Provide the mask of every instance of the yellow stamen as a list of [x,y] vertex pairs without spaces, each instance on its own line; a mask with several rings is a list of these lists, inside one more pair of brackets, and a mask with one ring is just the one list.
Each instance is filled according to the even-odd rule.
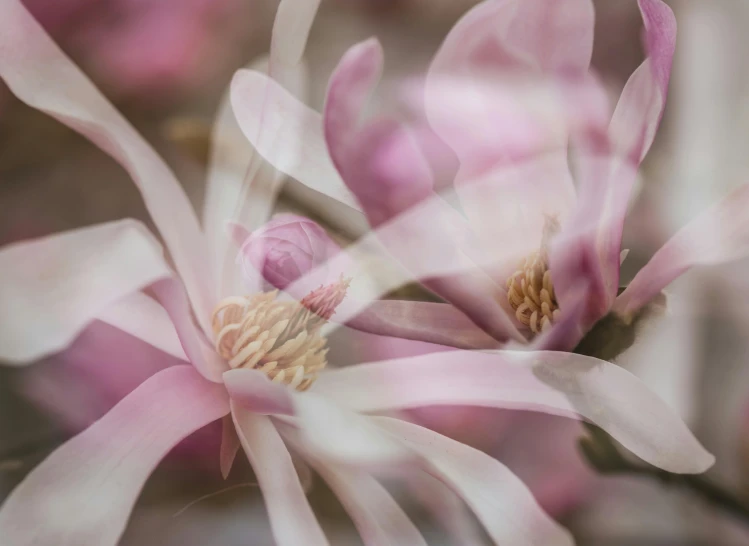
[[548,217],[544,227],[543,239],[540,250],[531,254],[520,265],[518,270],[510,276],[506,284],[508,290],[507,297],[518,321],[529,328],[535,335],[546,330],[559,318],[559,307],[553,287],[549,266],[548,247],[550,239],[559,230],[558,223],[553,219]]
[[326,364],[326,339],[320,335],[321,327],[330,317],[345,295],[349,281],[341,279],[338,283],[315,290],[300,302],[276,300],[277,292],[263,293],[245,297],[235,296],[222,300],[215,309],[212,318],[216,351],[234,368],[247,368],[256,369],[264,373],[274,382],[281,383],[300,391],[308,389]]

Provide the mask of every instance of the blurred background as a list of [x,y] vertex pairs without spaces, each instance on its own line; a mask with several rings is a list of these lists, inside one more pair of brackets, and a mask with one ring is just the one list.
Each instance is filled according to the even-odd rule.
[[[216,108],[233,72],[267,51],[277,0],[24,0],[29,10],[171,164],[198,211],[202,205],[209,131]],[[675,0],[670,2],[679,22],[679,38],[666,118],[643,169],[643,182],[627,222],[625,281],[677,228],[735,186],[749,181],[749,65],[746,61],[749,4],[744,0]],[[549,511],[571,528],[583,545],[749,544],[749,529],[684,491],[635,478],[596,478],[579,459],[569,424],[559,417],[482,415],[496,425],[496,436],[464,439],[498,456],[530,484]],[[673,290],[689,300],[691,336],[673,338],[673,347],[688,344],[694,349],[669,368],[637,369],[680,413],[719,460],[710,477],[749,499],[749,335],[749,275],[745,263],[707,273],[698,271],[685,276]],[[84,139],[49,118],[22,105],[0,86],[0,245],[118,218],[133,217],[152,225],[134,185],[116,163]],[[238,464],[228,482],[221,481],[216,462],[219,432],[210,427],[174,451],[148,483],[123,540],[124,545],[273,545],[265,512],[248,463]],[[117,396],[87,389],[95,365],[137,369],[134,376],[157,367],[152,352],[128,345],[128,353],[112,351],[108,362],[84,363],[89,345],[116,346],[116,333],[102,323],[87,331],[71,349],[29,370],[0,369],[0,499],[53,448],[107,410]],[[311,86],[309,104],[319,110],[330,73],[346,48],[374,34],[384,43],[387,79],[423,71],[452,24],[476,2],[469,0],[324,0],[307,47]],[[641,21],[636,0],[596,0],[597,20],[593,65],[616,97],[633,70],[642,62]],[[334,545],[360,543],[340,504],[319,480],[312,480],[312,503]],[[293,180],[287,182],[278,208],[313,215],[343,240],[353,237],[327,216],[318,203]],[[76,407],[63,412],[53,397],[59,394],[61,361],[83,377],[75,388]],[[410,510],[432,544],[445,544],[441,532],[413,500]],[[31,383],[49,387],[48,396],[27,396]],[[552,462],[536,455],[551,446],[555,454]],[[338,350],[349,358],[360,346],[351,344]]]

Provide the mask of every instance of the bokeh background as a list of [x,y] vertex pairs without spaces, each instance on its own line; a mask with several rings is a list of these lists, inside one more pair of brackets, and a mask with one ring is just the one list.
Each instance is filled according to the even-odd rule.
[[[25,4],[62,46],[161,153],[176,172],[198,211],[202,205],[208,137],[213,116],[233,72],[267,50],[276,0],[25,0]],[[749,181],[749,37],[749,4],[744,0],[672,0],[680,28],[674,71],[665,121],[643,169],[642,183],[625,231],[625,248],[631,248],[624,274],[631,276],[680,225],[737,185]],[[582,545],[749,544],[749,529],[684,491],[634,478],[596,478],[578,459],[563,418],[528,416],[479,415],[497,427],[467,440],[498,455],[527,480],[552,491],[553,513],[572,529]],[[719,461],[710,477],[749,499],[749,269],[742,263],[709,272],[697,271],[683,277],[673,289],[691,304],[689,337],[682,328],[666,348],[679,356],[659,362],[638,360],[636,370],[680,412]],[[124,171],[110,158],[67,128],[24,106],[0,86],[0,245],[117,218],[133,217],[151,224],[139,195]],[[265,513],[249,464],[238,464],[228,482],[221,481],[217,466],[218,430],[206,429],[168,457],[147,485],[123,541],[123,545],[273,545]],[[53,448],[111,406],[111,399],[87,387],[97,366],[134,370],[133,375],[158,367],[151,352],[109,350],[106,361],[86,363],[78,384],[56,372],[61,360],[74,368],[88,357],[90,346],[117,347],[116,333],[103,324],[87,331],[69,351],[24,371],[0,368],[0,499]],[[328,77],[343,52],[354,43],[375,34],[385,46],[387,80],[422,71],[452,24],[475,3],[471,0],[325,0],[314,26],[307,51],[311,84],[309,104],[320,109]],[[635,0],[596,0],[597,23],[593,65],[615,96],[643,58],[640,17]],[[341,506],[319,480],[312,479],[311,499],[334,545],[360,543]],[[342,242],[355,236],[295,181],[288,180],[277,209],[306,213],[329,227]],[[446,544],[438,527],[412,502],[409,508],[431,544]],[[560,465],[540,470],[536,452],[550,445],[558,449]],[[62,384],[79,403],[63,413],[56,400]],[[337,348],[342,358],[354,358],[362,346],[355,343]],[[29,383],[47,386],[46,396],[29,396]]]

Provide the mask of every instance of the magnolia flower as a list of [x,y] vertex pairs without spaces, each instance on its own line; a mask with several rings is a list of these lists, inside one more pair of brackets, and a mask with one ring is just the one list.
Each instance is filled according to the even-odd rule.
[[[417,328],[402,328],[402,337],[457,346],[492,347],[509,340],[535,348],[571,350],[596,323],[613,311],[623,325],[633,320],[643,307],[680,274],[697,264],[717,263],[746,255],[740,209],[749,190],[742,188],[689,225],[664,246],[639,273],[623,293],[619,294],[622,228],[637,170],[652,143],[664,109],[677,28],[672,12],[661,0],[640,0],[648,56],[626,84],[613,115],[608,110],[605,94],[589,68],[593,39],[593,4],[588,0],[532,1],[486,0],[467,13],[450,32],[433,61],[427,76],[423,104],[429,126],[408,127],[390,119],[361,124],[361,112],[377,81],[382,62],[381,48],[374,39],[355,46],[345,55],[331,79],[323,119],[281,91],[267,108],[284,112],[288,119],[277,127],[289,145],[282,152],[257,140],[257,100],[268,81],[260,73],[245,71],[236,75],[232,91],[239,122],[246,135],[269,162],[312,188],[363,212],[373,226],[381,226],[380,241],[398,261],[463,313],[420,318]],[[467,220],[437,200],[429,161],[444,150],[457,156],[459,166],[453,185]],[[426,256],[446,262],[421,276]],[[389,226],[394,218],[410,215],[413,221],[399,230]],[[491,337],[482,337],[465,325],[465,315],[482,331]],[[576,183],[567,162],[570,154],[577,160]],[[400,313],[416,315],[417,304]]]
[[[215,151],[204,223],[201,227],[183,191],[166,165],[54,44],[18,1],[4,2],[0,22],[0,76],[17,97],[79,131],[117,159],[131,174],[165,243],[169,262],[153,236],[142,225],[128,219],[7,246],[0,251],[1,359],[17,365],[65,349],[92,320],[104,321],[184,362],[153,374],[93,425],[58,448],[22,481],[0,508],[0,537],[15,545],[47,543],[103,546],[117,543],[142,486],[155,466],[176,443],[213,421],[224,419],[224,437],[220,455],[221,470],[228,472],[240,445],[255,469],[277,545],[329,544],[312,512],[291,459],[291,451],[303,457],[328,483],[351,515],[366,544],[424,544],[423,538],[375,477],[375,472],[408,469],[408,476],[433,476],[466,502],[495,544],[572,544],[570,534],[542,512],[524,485],[499,462],[476,450],[393,416],[394,411],[432,405],[470,405],[532,409],[595,422],[642,459],[673,472],[702,472],[714,462],[681,421],[631,374],[610,364],[583,356],[548,352],[450,352],[327,370],[325,335],[338,325],[327,319],[345,320],[369,306],[374,295],[409,278],[401,272],[377,267],[376,241],[388,232],[383,228],[292,283],[286,292],[304,295],[296,301],[261,291],[259,274],[234,283],[241,272],[223,230],[232,221],[234,236],[264,221],[280,177],[254,156],[241,160],[225,149]],[[268,66],[270,80],[291,89],[317,5],[313,2],[284,0],[279,7]],[[462,270],[466,262],[445,264],[420,252],[421,275]],[[253,136],[266,149],[278,140],[278,119],[270,115]],[[322,282],[328,272],[350,265],[352,281]],[[223,109],[216,129],[220,134],[237,130]],[[261,102],[277,104],[277,87],[268,84]],[[407,214],[392,224],[395,232],[413,221]],[[298,140],[282,152],[296,157]]]

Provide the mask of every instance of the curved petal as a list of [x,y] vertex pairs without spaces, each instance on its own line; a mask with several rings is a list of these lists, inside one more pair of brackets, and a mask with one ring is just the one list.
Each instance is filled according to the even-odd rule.
[[382,46],[375,37],[350,47],[339,62],[330,80],[326,96],[324,115],[324,136],[334,164],[347,183],[351,184],[353,180],[347,180],[347,173],[352,165],[348,160],[349,150],[352,144],[350,140],[356,132],[367,102],[382,74],[383,58]]
[[[614,302],[619,286],[621,243],[624,222],[633,186],[637,178],[637,169],[652,144],[665,107],[676,36],[676,20],[670,8],[660,0],[638,0],[645,26],[645,41],[648,57],[632,76],[623,91],[610,125],[607,140],[602,146],[608,151],[602,156],[595,151],[602,143],[592,143],[593,150],[586,150],[579,157],[581,175],[578,210],[570,224],[565,246],[559,250],[559,270],[555,277],[555,288],[560,279],[559,288],[563,290],[565,284],[572,285],[587,268],[595,295],[591,300],[600,302],[599,309],[591,309],[591,321],[601,317]],[[582,256],[573,264],[572,256]]]
[[126,296],[103,310],[95,317],[99,320],[117,328],[177,358],[187,361],[187,357],[184,351],[174,326],[166,310],[153,299],[141,292],[136,292]]
[[115,546],[126,525],[131,510],[145,481],[162,458],[180,441],[195,431],[227,414],[229,410],[226,394],[220,387],[207,382],[189,366],[175,366],[154,375],[124,399],[99,421],[58,449],[25,478],[0,509],[0,533],[5,543],[20,546],[43,544],[65,544],[80,546]]
[[0,316],[3,327],[0,331],[0,359],[17,363],[32,361],[65,348],[99,313],[125,296],[172,274],[163,257],[161,246],[142,224],[131,219],[70,231],[27,242],[16,243],[0,249]]
[[459,544],[465,546],[479,546],[485,544],[481,531],[474,518],[463,502],[445,483],[426,473],[415,473],[406,477],[408,490],[414,495],[432,516],[433,520],[446,532],[448,537],[452,540],[451,544]]
[[329,543],[312,511],[293,464],[291,456],[278,432],[269,417],[254,414],[242,410],[232,403],[232,415],[242,445],[254,470],[266,504],[274,537],[278,546],[297,546],[302,544],[312,546],[329,546]]
[[[257,154],[243,134],[231,106],[231,85],[222,100],[214,126],[207,184],[207,195],[204,212],[204,226],[212,243],[219,266],[219,292],[223,297],[239,285],[231,253],[223,234],[226,221],[238,221],[252,231],[267,219],[274,204],[283,178],[282,174],[269,166]],[[266,73],[294,95],[301,97],[306,96],[307,74],[302,59],[309,32],[319,5],[319,0],[283,0],[278,7],[272,34],[269,59],[262,58],[252,63],[249,68]],[[257,138],[267,139],[262,132],[266,129],[261,118]]]
[[592,55],[594,24],[594,8],[591,0],[487,0],[470,10],[451,30],[434,59],[429,72],[443,72],[464,71],[476,68],[502,70],[515,69],[541,71],[548,73],[568,72],[583,72],[588,69]]
[[220,449],[220,470],[223,478],[228,479],[230,473],[237,454],[241,446],[239,438],[232,417],[227,415],[222,419],[222,439]]
[[660,293],[663,289],[680,275],[696,265],[715,265],[745,258],[749,253],[749,224],[746,217],[746,211],[749,204],[749,185],[743,185],[686,225],[664,245],[636,275],[624,292],[617,299],[614,309],[623,316],[631,316]]
[[166,278],[158,281],[150,286],[153,292],[170,317],[179,338],[185,354],[196,369],[207,379],[213,382],[222,383],[222,373],[228,370],[228,365],[216,352],[200,329],[193,320],[189,303],[183,285],[176,278]]
[[[237,123],[230,101],[230,92],[228,88],[220,103],[212,131],[210,156],[206,184],[206,192],[203,213],[203,226],[213,250],[214,260],[218,268],[217,274],[218,290],[221,297],[227,296],[235,283],[232,277],[235,268],[232,240],[226,236],[227,223],[236,221],[241,210],[248,209],[248,214],[242,216],[251,216],[253,222],[262,223],[267,217],[267,211],[274,203],[280,176],[258,170],[258,157]],[[261,59],[250,66],[255,69],[263,71],[268,59]]]
[[[373,301],[366,310],[346,323],[348,327],[374,334],[468,349],[479,349],[498,348],[499,342],[488,335],[467,318],[461,311],[449,304],[414,301],[392,300]],[[331,320],[337,320],[335,316]]]
[[323,135],[323,127],[321,115],[309,108],[268,77],[256,71],[242,70],[235,74],[231,89],[231,100],[238,123],[245,136],[262,156],[266,160],[277,169],[298,180],[310,188],[356,209],[358,205],[342,181],[330,159]]
[[533,410],[575,418],[583,417],[604,429],[627,448],[644,460],[656,466],[676,473],[701,473],[711,466],[714,460],[671,409],[634,376],[616,365],[575,354],[556,352],[515,352],[505,351],[490,353],[453,351],[349,367],[321,374],[311,390],[355,411],[376,412],[433,405],[468,405]]
[[249,369],[237,369],[227,371],[223,375],[225,385],[233,401],[244,410],[265,415],[281,414],[290,415],[294,413],[293,402],[290,389],[284,385],[271,382],[265,374],[257,370]]
[[312,25],[320,4],[320,0],[281,0],[276,15],[271,42],[269,64],[269,74],[285,86],[289,76],[301,62]]
[[639,165],[651,147],[665,107],[676,41],[677,30],[675,17],[670,7],[661,0],[638,0],[645,28],[644,42],[648,57],[629,79],[622,93],[611,123],[610,132],[617,151]]
[[[427,546],[426,542],[415,526],[389,493],[377,480],[363,471],[344,467],[337,464],[331,464],[304,449],[304,443],[297,441],[293,443],[295,448],[303,453],[305,458],[325,481],[341,502],[355,524],[365,546]],[[294,434],[284,436],[288,440],[293,441]]]
[[387,468],[393,465],[401,465],[415,460],[415,454],[396,439],[373,424],[369,417],[360,415],[345,407],[339,406],[314,393],[306,392],[294,397],[296,416],[295,422],[301,433],[301,439],[310,451],[329,460],[334,460],[347,465],[362,468]]
[[209,331],[207,321],[215,304],[207,244],[194,211],[184,191],[170,169],[149,145],[52,41],[18,0],[9,0],[3,4],[0,20],[0,76],[16,96],[29,105],[50,115],[84,135],[122,164],[134,180],[156,225],[164,239],[178,271],[184,282],[192,304],[203,328]]
[[425,470],[444,482],[462,497],[483,524],[495,544],[530,545],[541,544],[548,545],[571,546],[574,542],[570,533],[545,514],[525,485],[507,468],[491,456],[422,427],[396,419],[382,417],[374,418],[379,425],[394,435],[422,456],[426,460]]

